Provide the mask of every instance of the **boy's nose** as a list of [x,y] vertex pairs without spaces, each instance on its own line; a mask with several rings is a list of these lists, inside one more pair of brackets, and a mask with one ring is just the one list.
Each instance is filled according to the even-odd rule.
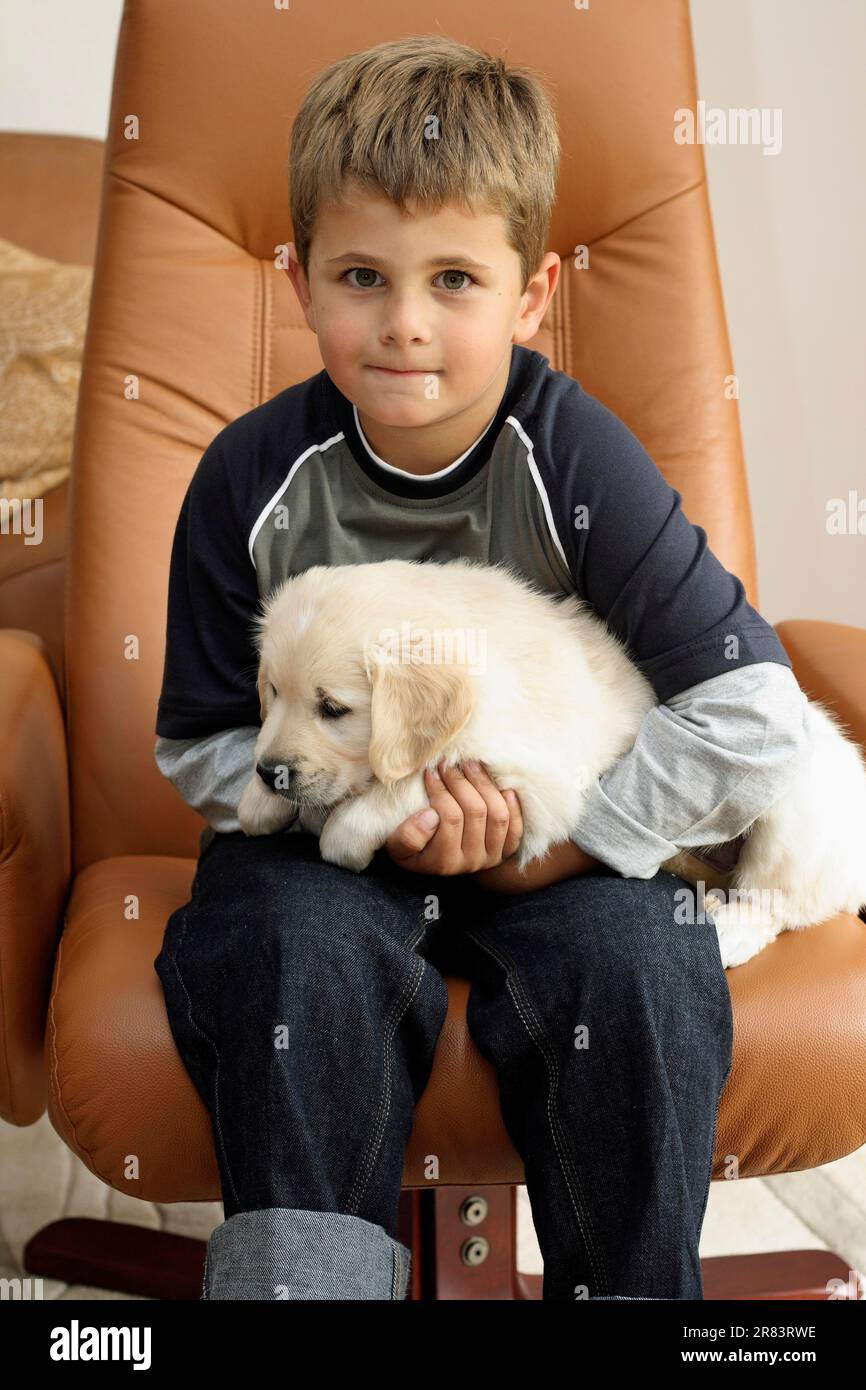
[[279,774],[281,779],[285,784],[285,789],[291,788],[297,775],[297,767],[294,762],[273,764],[258,762],[256,766],[256,770],[261,779],[272,789],[276,789],[276,781]]

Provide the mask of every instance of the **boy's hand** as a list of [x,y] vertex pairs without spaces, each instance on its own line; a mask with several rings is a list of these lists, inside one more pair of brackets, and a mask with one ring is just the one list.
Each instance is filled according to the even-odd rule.
[[549,849],[544,857],[531,860],[522,872],[518,871],[516,857],[490,869],[478,872],[473,880],[486,890],[496,893],[518,894],[542,888],[565,879],[575,877],[590,872],[602,862],[588,854],[572,841],[567,840],[555,844]]
[[518,798],[513,790],[500,791],[481,764],[464,763],[462,771],[458,768],[444,769],[440,761],[438,773],[425,771],[425,786],[433,809],[438,812],[438,822],[426,829],[418,823],[423,812],[416,813],[396,828],[383,847],[393,861],[403,868],[421,873],[447,875],[473,873],[500,865],[516,853],[523,835],[523,822]]

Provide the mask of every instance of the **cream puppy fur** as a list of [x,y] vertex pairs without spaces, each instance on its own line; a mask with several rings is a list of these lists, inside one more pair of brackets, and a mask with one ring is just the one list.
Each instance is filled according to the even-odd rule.
[[[525,830],[516,858],[521,870],[577,827],[588,787],[631,748],[656,695],[619,640],[577,594],[557,599],[508,568],[461,559],[443,564],[401,561],[310,568],[273,591],[256,620],[262,729],[255,745],[255,768],[237,807],[241,828],[249,835],[274,833],[294,823],[318,835],[322,859],[361,872],[399,824],[428,804],[423,770],[475,758],[484,763],[495,785],[517,791]],[[724,966],[742,964],[782,931],[813,925],[866,902],[866,767],[862,753],[830,712],[811,699],[806,713],[811,747],[786,795],[752,824],[733,870],[725,875],[684,850],[661,866],[702,889],[714,888],[702,903],[716,925]]]

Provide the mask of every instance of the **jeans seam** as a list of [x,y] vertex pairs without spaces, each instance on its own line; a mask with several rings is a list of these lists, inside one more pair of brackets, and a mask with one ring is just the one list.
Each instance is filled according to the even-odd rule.
[[727,1071],[718,1094],[713,1130],[712,1139],[710,1146],[709,1176],[702,1210],[697,1227],[696,1236],[699,1243],[700,1235],[707,1209],[712,1182],[712,1175],[718,1129],[718,1123],[721,1103],[733,1066],[733,1035],[732,1033],[731,1056]]
[[402,1274],[403,1258],[402,1253],[397,1242],[395,1241],[393,1251],[394,1257],[392,1271],[391,1301],[399,1301],[398,1297],[402,1281]]
[[181,972],[178,957],[187,928],[187,918],[184,912],[181,932],[175,950],[169,953],[169,958],[187,1002],[187,1015],[192,1026],[205,1040],[213,1050],[216,1058],[214,1081],[214,1097],[213,1122],[222,1153],[226,1171],[232,1191],[234,1201],[238,1203],[238,1195],[231,1172],[219,1117],[219,1088],[220,1056],[218,1047],[215,1042],[196,1020],[192,1010],[192,1002]]
[[[555,1104],[555,1098],[559,1089],[559,1066],[547,1034],[522,984],[516,964],[506,952],[499,953],[475,932],[466,927],[466,934],[502,965],[506,972],[506,983],[516,1011],[528,1035],[543,1056],[548,1070],[549,1082],[547,1108],[554,1148],[582,1237],[597,1281],[601,1291],[607,1286],[606,1267],[597,1246],[579,1175],[568,1148],[567,1142]],[[532,1013],[538,1036],[534,1035],[527,1016]],[[517,998],[518,992],[522,998],[523,1004]]]
[[425,922],[419,927],[414,929],[401,943],[402,949],[409,952],[413,951],[419,942],[426,934],[429,929],[430,924]]
[[[393,1038],[401,1021],[418,991],[427,963],[419,956],[415,967],[404,983],[399,995],[392,1005],[385,1029],[384,1048],[384,1072],[377,1119],[365,1153],[360,1164],[345,1204],[345,1214],[357,1215],[359,1205],[365,1195],[376,1159],[380,1150],[391,1105],[391,1063]],[[414,933],[405,944],[410,951],[426,930],[426,923]],[[363,1184],[356,1196],[356,1191],[363,1178]]]
[[205,1255],[202,1284],[201,1289],[200,1299],[204,1300],[208,1299],[207,1291],[208,1287],[209,1258],[210,1252],[210,1238],[205,1244]]

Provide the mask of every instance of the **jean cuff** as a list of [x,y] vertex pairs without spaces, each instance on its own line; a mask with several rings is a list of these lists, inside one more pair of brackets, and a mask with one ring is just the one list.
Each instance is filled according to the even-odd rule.
[[281,1208],[267,1208],[237,1213],[214,1230],[207,1244],[202,1299],[245,1300],[405,1300],[411,1264],[411,1250],[391,1237],[382,1226],[348,1214]]

